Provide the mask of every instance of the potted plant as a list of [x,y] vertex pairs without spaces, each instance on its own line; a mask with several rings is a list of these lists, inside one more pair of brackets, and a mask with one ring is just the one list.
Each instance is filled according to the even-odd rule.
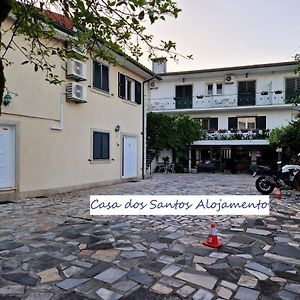
[[268,91],[263,91],[262,90],[261,95],[268,95]]

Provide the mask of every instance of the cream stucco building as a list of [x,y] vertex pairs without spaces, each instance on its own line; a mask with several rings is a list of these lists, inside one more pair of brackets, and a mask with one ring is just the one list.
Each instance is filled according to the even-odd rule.
[[[7,57],[15,64],[5,68],[6,86],[13,101],[7,106],[3,106],[0,122],[0,199],[34,196],[114,183],[133,178],[142,178],[144,170],[143,164],[144,100],[144,83],[154,77],[154,73],[130,58],[116,54],[119,64],[115,67],[103,61],[89,58],[84,62],[69,61],[65,63],[56,57],[51,57],[52,63],[56,65],[56,71],[65,82],[61,85],[51,85],[45,81],[43,72],[34,72],[32,65],[28,64],[22,66],[21,62],[25,59],[19,51],[10,50]],[[17,42],[21,47],[24,42],[23,37],[17,37]],[[10,25],[8,20],[1,29],[6,29]],[[2,37],[8,40],[9,32]]]

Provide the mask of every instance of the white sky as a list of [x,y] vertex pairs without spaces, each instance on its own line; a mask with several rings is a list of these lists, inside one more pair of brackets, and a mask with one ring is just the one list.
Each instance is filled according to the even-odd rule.
[[[171,40],[177,42],[177,51],[183,54],[193,54],[194,60],[180,59],[178,64],[169,59],[166,71],[177,71],[243,65],[261,63],[279,62],[293,60],[292,56],[296,53],[300,53],[300,0],[176,0],[182,11],[177,19],[168,18],[165,22],[160,22],[151,26],[148,30],[156,37],[157,41],[164,40]],[[151,63],[145,59],[140,62],[151,69]]]

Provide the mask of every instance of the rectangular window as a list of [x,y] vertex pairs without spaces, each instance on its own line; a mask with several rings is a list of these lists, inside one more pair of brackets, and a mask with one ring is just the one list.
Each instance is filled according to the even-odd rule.
[[93,131],[93,160],[108,160],[109,158],[109,133],[96,131]]
[[241,81],[239,82],[238,83],[238,105],[241,106],[246,106],[255,105],[256,101],[256,90],[255,81]]
[[300,97],[300,77],[296,77],[294,78],[286,78],[285,85],[285,97],[287,101],[287,103],[297,99]]
[[207,95],[213,95],[213,84],[208,84],[207,87]]
[[109,67],[99,62],[94,60],[93,63],[93,88],[99,90],[106,91],[104,92],[109,92]]
[[119,89],[118,94],[120,98],[130,101],[136,102],[137,104],[141,104],[141,96],[142,98],[141,91],[141,83],[123,74],[119,73]]
[[239,117],[238,120],[238,129],[244,129],[251,130],[256,128],[256,118],[254,117]]
[[216,91],[218,95],[223,94],[223,86],[220,82],[220,84],[216,84],[217,91]]
[[218,118],[200,118],[199,120],[201,121],[202,125],[202,129],[208,131],[208,130],[211,131],[217,131],[218,129]]

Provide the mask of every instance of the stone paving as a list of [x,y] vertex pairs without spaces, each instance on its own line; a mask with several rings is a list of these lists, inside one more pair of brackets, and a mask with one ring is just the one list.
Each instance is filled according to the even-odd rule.
[[[271,215],[263,218],[236,216],[203,217],[171,216],[158,217],[154,216],[94,217],[89,216],[89,194],[182,194],[186,195],[199,194],[257,194],[254,185],[255,179],[248,175],[206,174],[159,174],[150,179],[138,182],[130,182],[117,185],[35,199],[28,199],[9,204],[0,205],[0,299],[11,300],[75,300],[98,299],[110,300],[125,299],[129,300],[166,299],[172,300],[187,299],[238,299],[242,300],[269,299],[300,299],[300,210],[299,197],[294,192],[285,191],[282,200],[271,199]],[[212,222],[217,224],[219,236],[224,246],[217,250],[202,246],[201,242],[207,238],[209,227]]]

